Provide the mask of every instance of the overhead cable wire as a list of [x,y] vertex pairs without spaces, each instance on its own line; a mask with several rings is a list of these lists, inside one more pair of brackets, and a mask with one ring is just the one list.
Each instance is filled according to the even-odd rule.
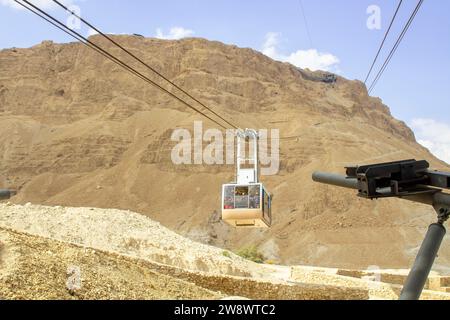
[[307,35],[310,43],[310,47],[313,48],[313,43],[311,35],[307,18],[303,3],[303,1],[301,0],[299,0],[299,3],[300,7],[304,22],[306,30]]
[[[185,101],[147,77],[115,56],[108,52],[79,33],[69,28],[63,23],[46,12],[27,0],[14,0],[15,2],[34,14],[51,24],[62,31],[103,56],[128,71],[142,80],[163,91],[196,112],[205,117],[222,128],[227,129],[226,127],[194,107]],[[291,139],[295,137],[281,137],[276,139],[278,140]]]
[[[88,47],[96,51],[141,79],[168,94],[189,108],[218,125],[223,129],[227,129],[225,126],[191,105],[171,92],[128,65],[113,55],[108,52],[77,32],[69,28],[63,23],[46,12],[28,1],[29,0],[13,0],[17,3],[34,14],[42,18],[56,27],[82,43]],[[27,7],[24,3],[28,5]]]
[[373,91],[375,87],[387,68],[391,60],[403,39],[409,29],[417,14],[424,0],[420,0],[415,8],[408,21],[397,40],[389,55],[378,73],[369,89],[369,94]]
[[59,1],[57,0],[53,0],[54,4],[55,3],[75,17],[91,28],[119,48],[153,72],[164,80],[168,83],[173,86],[180,91],[207,110],[212,113],[234,129],[238,129],[238,127],[230,122],[199,100],[178,85],[173,82],[160,72],[138,57],[109,36],[100,30],[91,23],[86,20],[77,14]]
[[402,4],[403,0],[400,0],[396,10],[388,28],[385,34],[381,44],[375,57],[368,73],[364,81],[365,84],[367,84],[367,82],[370,76],[382,50],[395,20]]

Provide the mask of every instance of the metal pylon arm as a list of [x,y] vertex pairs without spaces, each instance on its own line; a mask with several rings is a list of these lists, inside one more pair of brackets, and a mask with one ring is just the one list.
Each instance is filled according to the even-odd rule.
[[[239,183],[249,184],[250,183],[259,183],[259,163],[258,154],[259,150],[258,147],[259,135],[257,131],[253,129],[244,129],[246,130],[239,129],[236,134],[237,138],[236,168],[236,181]],[[251,157],[242,156],[242,140],[247,141],[245,140],[249,139],[249,143],[252,143],[253,147],[253,158]],[[253,162],[253,169],[243,169],[241,165],[247,161]],[[244,150],[245,153],[245,147]]]

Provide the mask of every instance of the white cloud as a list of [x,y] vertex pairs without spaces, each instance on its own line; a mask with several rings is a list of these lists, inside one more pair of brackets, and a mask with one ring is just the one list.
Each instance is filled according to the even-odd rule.
[[88,30],[87,37],[89,37],[97,34],[99,33],[95,30],[91,28]]
[[[31,0],[30,2],[41,9],[45,10],[54,9],[58,6],[58,5],[51,0]],[[24,8],[13,0],[0,0],[0,5],[6,6],[10,7],[14,9],[24,10]],[[69,5],[73,4],[73,0],[61,0],[63,1],[59,1],[65,5]],[[28,6],[25,2],[24,4]]]
[[415,132],[419,143],[427,148],[436,156],[442,160],[450,164],[450,125],[431,119],[414,119],[411,124],[411,125]]
[[335,67],[340,63],[339,59],[335,56],[331,54],[327,53],[321,53],[314,49],[307,50],[299,50],[291,54],[287,58],[287,62],[301,68],[307,68],[313,71],[318,70],[324,70],[326,71],[335,70]]
[[171,40],[176,40],[184,38],[193,36],[195,32],[189,29],[186,29],[182,27],[172,27],[169,32],[168,34],[164,34],[162,30],[163,29],[158,28],[156,34],[156,38],[160,39]]
[[273,59],[285,62],[288,62],[300,68],[307,68],[313,71],[320,70],[338,72],[338,65],[340,61],[337,57],[329,53],[321,53],[315,49],[301,50],[285,55],[280,53],[278,49],[279,43],[280,33],[270,32],[266,34],[266,38],[262,50],[263,53]]
[[266,55],[272,58],[279,56],[277,52],[277,47],[279,44],[279,38],[281,35],[280,33],[270,32],[266,34],[266,36],[265,43],[264,43],[262,52]]

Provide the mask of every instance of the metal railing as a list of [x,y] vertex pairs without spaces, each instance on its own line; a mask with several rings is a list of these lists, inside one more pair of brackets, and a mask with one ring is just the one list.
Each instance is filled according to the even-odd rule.
[[[402,195],[397,196],[397,198],[429,205],[433,206],[438,215],[438,222],[431,225],[430,226],[416,258],[413,266],[405,283],[399,299],[402,300],[418,300],[422,293],[427,280],[445,235],[446,231],[444,224],[450,216],[450,195],[439,189],[431,189],[431,192]],[[315,172],[312,176],[313,181],[340,187],[356,190],[360,192],[362,187],[357,178],[332,173],[320,172]],[[380,188],[375,190],[381,199],[384,195],[388,196],[392,195],[392,188]]]

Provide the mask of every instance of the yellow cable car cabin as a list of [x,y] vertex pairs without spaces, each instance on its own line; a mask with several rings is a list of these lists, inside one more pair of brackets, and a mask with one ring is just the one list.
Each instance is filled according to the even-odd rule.
[[223,186],[222,195],[223,202],[222,205],[222,219],[229,224],[236,227],[251,227],[266,228],[271,226],[271,201],[269,193],[265,189],[262,184],[257,183],[255,184],[240,185],[234,184],[228,184]]
[[[258,135],[256,131],[248,129],[244,131],[238,131],[237,138],[237,183],[231,183],[223,185],[222,190],[222,220],[234,227],[243,228],[266,228],[270,227],[272,222],[271,209],[271,198],[270,194],[258,180]],[[245,148],[245,144],[251,140],[253,141],[253,149],[249,149],[253,152],[253,157],[247,158],[241,154]],[[245,168],[247,162],[251,163],[251,167]],[[241,144],[244,143],[244,148]]]

